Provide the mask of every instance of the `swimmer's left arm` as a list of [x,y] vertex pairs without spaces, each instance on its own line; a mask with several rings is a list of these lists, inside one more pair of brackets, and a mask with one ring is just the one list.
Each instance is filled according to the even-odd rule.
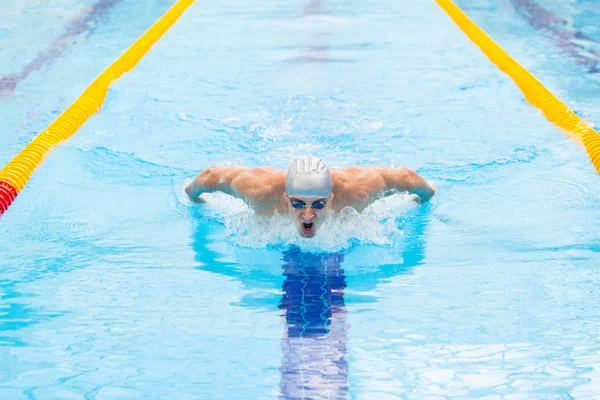
[[418,196],[421,201],[427,201],[436,193],[436,188],[434,184],[427,181],[413,170],[405,167],[398,168],[387,168],[380,172],[386,183],[387,190],[391,190],[404,192],[405,191]]

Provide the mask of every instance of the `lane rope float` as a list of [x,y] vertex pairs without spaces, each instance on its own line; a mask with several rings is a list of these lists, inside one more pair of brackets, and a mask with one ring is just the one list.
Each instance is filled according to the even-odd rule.
[[100,110],[111,84],[118,79],[126,72],[132,70],[150,49],[169,29],[195,0],[179,0],[122,54],[119,58],[94,80],[91,84],[55,121],[39,134],[0,171],[0,217],[6,211],[26,184],[37,167],[42,162],[43,158],[51,152],[54,147],[71,137],[91,116]]
[[600,174],[600,135],[589,124],[584,121],[552,93],[539,81],[499,46],[457,6],[450,0],[435,0],[438,4],[460,28],[481,50],[486,56],[504,72],[512,78],[530,103],[541,110],[548,120],[560,128],[581,141],[596,171]]

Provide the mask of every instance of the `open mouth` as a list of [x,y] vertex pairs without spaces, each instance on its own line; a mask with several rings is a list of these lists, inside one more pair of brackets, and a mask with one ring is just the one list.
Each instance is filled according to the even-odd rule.
[[313,231],[314,223],[302,223],[302,228],[305,234],[311,234]]

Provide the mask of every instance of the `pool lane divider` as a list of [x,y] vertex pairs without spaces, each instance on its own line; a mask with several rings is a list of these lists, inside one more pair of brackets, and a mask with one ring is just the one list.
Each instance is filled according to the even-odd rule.
[[119,58],[94,80],[90,86],[50,125],[38,135],[0,171],[0,217],[6,211],[26,184],[37,167],[42,162],[43,158],[51,152],[54,147],[71,137],[92,115],[99,111],[106,97],[110,85],[125,73],[133,69],[148,51],[179,18],[195,0],[179,0],[122,54]]
[[570,136],[580,140],[597,172],[600,174],[600,135],[552,93],[539,81],[499,46],[457,6],[450,0],[435,0],[438,4],[474,43],[479,47],[486,56],[504,72],[511,77],[523,93],[526,99],[533,105],[541,110],[547,119],[565,131]]

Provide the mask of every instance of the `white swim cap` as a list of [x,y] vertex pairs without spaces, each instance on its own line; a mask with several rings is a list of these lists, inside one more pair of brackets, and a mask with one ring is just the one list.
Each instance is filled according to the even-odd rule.
[[331,175],[327,166],[323,160],[319,158],[311,156],[303,156],[295,159],[290,163],[285,183],[286,191],[288,195],[302,197],[312,197],[316,198],[323,197],[329,197],[332,190],[332,182]]

